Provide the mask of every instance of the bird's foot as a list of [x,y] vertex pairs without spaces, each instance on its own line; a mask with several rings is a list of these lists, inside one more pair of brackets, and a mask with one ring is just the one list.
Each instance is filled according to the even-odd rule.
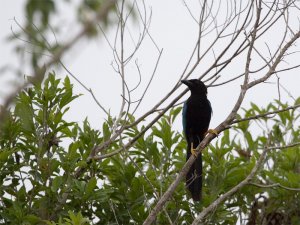
[[196,156],[197,150],[195,149],[198,149],[193,147],[193,143],[191,143],[191,153],[195,158]]
[[216,130],[212,129],[208,129],[206,133],[204,134],[206,135],[210,133],[211,134],[213,134],[217,136],[218,138],[218,132]]
[[197,153],[196,149],[193,149],[192,147],[191,152],[194,157],[196,157],[196,151]]

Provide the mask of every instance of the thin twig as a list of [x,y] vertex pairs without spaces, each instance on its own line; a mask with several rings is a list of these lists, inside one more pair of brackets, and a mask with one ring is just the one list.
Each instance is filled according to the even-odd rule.
[[[63,47],[60,47],[57,51],[53,53],[52,58],[47,62],[44,65],[41,69],[37,69],[33,75],[33,79],[37,82],[41,83],[44,77],[45,71],[48,68],[52,65],[56,63],[61,59],[62,55],[66,52],[72,47],[80,40],[87,35],[88,35],[90,29],[99,21],[101,21],[106,18],[111,9],[115,4],[118,0],[110,0],[104,2],[100,10],[97,12],[95,17],[91,20],[86,22],[81,30],[69,41],[64,44],[60,45]],[[32,83],[32,79],[26,81],[21,85],[14,90],[5,100],[2,106],[5,109],[11,104],[17,94],[25,88]],[[5,116],[4,114],[5,110],[2,110],[1,109],[0,116],[0,123],[2,122]]]
[[[245,72],[244,83],[241,88],[240,94],[238,99],[230,114],[228,116],[215,130],[218,133],[222,132],[235,118],[247,91],[249,89],[256,85],[265,81],[269,78],[276,68],[281,60],[284,54],[295,41],[299,38],[297,34],[291,38],[292,39],[288,42],[286,44],[280,52],[280,53],[275,59],[274,63],[266,74],[266,75],[262,77],[259,81],[253,81],[250,83],[248,83],[249,72],[249,68],[251,59],[251,54],[256,38],[256,32],[258,28],[261,9],[261,7],[259,4],[256,8],[257,13],[256,22],[254,28],[252,32],[252,39],[249,44],[249,47],[247,56],[247,60],[245,68]],[[156,204],[146,219],[143,224],[148,225],[152,223],[161,209],[171,196],[180,182],[186,174],[191,165],[195,161],[195,157],[190,157],[174,181]],[[197,148],[199,154],[204,148],[215,136],[210,133],[200,144]]]
[[219,197],[201,212],[196,218],[193,222],[192,225],[196,225],[201,223],[208,214],[214,210],[223,202],[228,198],[238,191],[243,187],[250,183],[250,182],[261,167],[266,157],[266,155],[269,149],[267,147],[262,153],[259,158],[255,165],[248,176],[242,181],[227,192],[221,196]]
[[300,107],[300,104],[292,106],[279,110],[275,110],[275,111],[262,114],[257,115],[242,119],[236,120],[234,120],[231,124],[239,123],[245,121],[253,120],[263,118],[269,115],[277,114],[283,112],[290,110],[295,109],[299,107]]
[[250,182],[249,184],[260,188],[274,188],[278,187],[286,190],[293,191],[299,191],[300,193],[300,188],[293,188],[284,186],[279,183],[269,184],[262,184],[254,183]]

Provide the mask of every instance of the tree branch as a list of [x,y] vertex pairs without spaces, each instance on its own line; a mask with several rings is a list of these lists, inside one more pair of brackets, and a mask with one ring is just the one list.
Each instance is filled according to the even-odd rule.
[[[284,54],[289,48],[299,37],[300,32],[296,33],[286,45],[282,49],[267,73],[262,78],[252,82],[248,84],[249,73],[249,69],[251,58],[251,54],[256,38],[256,32],[258,28],[259,24],[259,20],[261,11],[261,7],[260,2],[256,9],[257,15],[255,24],[252,33],[248,51],[246,64],[245,69],[244,83],[241,87],[240,95],[236,103],[231,112],[225,120],[215,129],[217,133],[219,133],[226,129],[232,122],[235,118],[244,98],[247,91],[248,90],[256,85],[265,81],[271,76],[276,69]],[[175,180],[157,203],[148,216],[142,225],[149,225],[153,222],[163,206],[171,196],[180,182],[187,173],[189,169],[194,162],[196,157],[190,157],[178,175]],[[200,144],[197,148],[198,152],[197,156],[210,142],[215,136],[210,133]]]
[[[201,223],[206,216],[216,208],[223,202],[238,191],[243,187],[249,184],[254,185],[251,181],[254,177],[255,175],[263,164],[265,160],[267,152],[268,152],[275,149],[284,149],[300,145],[300,142],[299,142],[284,146],[275,146],[265,148],[259,158],[255,165],[248,176],[241,182],[230,190],[218,198],[200,213],[197,217],[193,222],[192,225],[195,225]],[[265,186],[260,185],[260,187],[273,187],[278,186],[283,187],[287,189],[290,189],[279,184],[273,184],[273,186]],[[289,190],[293,189],[293,191],[300,191],[300,189],[296,189],[292,188]],[[254,184],[256,185],[254,186],[258,186],[258,184]]]
[[[53,54],[48,62],[46,62],[42,68],[36,70],[33,76],[33,78],[31,79],[26,81],[21,85],[14,90],[5,100],[2,106],[5,109],[9,108],[8,107],[13,101],[16,95],[25,88],[31,83],[32,83],[32,79],[34,80],[34,82],[38,82],[41,83],[44,77],[45,71],[48,68],[52,65],[59,62],[63,54],[69,50],[72,47],[81,39],[88,34],[90,29],[94,25],[99,21],[105,19],[110,11],[110,9],[114,6],[117,1],[118,0],[108,0],[103,3],[103,5],[92,20],[86,22],[80,32],[77,33],[71,40],[64,44],[55,52]],[[5,110],[1,110],[0,113],[0,123],[2,122],[5,116],[4,114]]]
[[271,112],[266,113],[257,115],[250,117],[242,119],[236,120],[234,120],[231,124],[239,123],[245,121],[253,120],[263,118],[269,115],[276,114],[290,110],[295,109],[299,107],[300,107],[300,104],[292,106],[279,110],[278,110]]
[[250,182],[253,178],[262,165],[266,157],[266,155],[269,150],[267,147],[262,153],[259,158],[255,165],[248,176],[241,182],[230,190],[218,198],[200,213],[193,222],[192,225],[195,225],[201,223],[206,216],[216,208],[224,201],[238,191],[243,187],[250,183]]
[[300,193],[300,188],[293,188],[284,186],[279,183],[269,184],[262,184],[254,183],[250,182],[249,184],[260,188],[272,188],[279,187],[286,190],[293,191],[299,191]]

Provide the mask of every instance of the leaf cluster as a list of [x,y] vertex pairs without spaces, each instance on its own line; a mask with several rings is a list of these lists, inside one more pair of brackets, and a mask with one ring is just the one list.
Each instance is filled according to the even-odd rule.
[[[125,149],[115,156],[99,160],[88,160],[95,147],[100,145],[111,138],[115,119],[110,116],[103,123],[100,129],[93,128],[86,118],[81,124],[66,120],[71,102],[80,96],[73,93],[72,85],[68,77],[63,80],[57,79],[54,73],[50,73],[45,81],[21,92],[16,99],[15,106],[7,114],[5,123],[1,125],[0,136],[0,190],[1,194],[0,209],[0,224],[142,224],[153,206],[171,184],[186,161],[186,144],[183,135],[174,128],[174,123],[181,113],[182,107],[173,108],[154,125],[151,130],[138,139],[131,148]],[[203,200],[199,203],[192,202],[183,182],[179,186],[156,220],[156,224],[191,224],[196,215],[220,196],[242,181],[251,171],[264,148],[272,147],[268,154],[267,160],[253,181],[234,195],[229,198],[206,219],[205,224],[235,224],[241,222],[250,224],[262,224],[279,214],[284,224],[295,224],[299,219],[300,147],[296,146],[283,149],[280,147],[299,142],[299,110],[293,109],[271,117],[260,117],[255,120],[248,120],[238,123],[231,129],[226,130],[216,141],[203,150],[204,169],[203,174]],[[109,147],[98,154],[106,154],[121,148],[140,132],[144,124],[129,127]],[[238,118],[246,118],[287,107],[287,105],[277,101],[269,104],[266,108],[260,108],[253,103],[251,108],[245,111]],[[120,123],[127,126],[135,121],[134,115],[124,113]],[[76,176],[77,169],[84,169],[80,176]]]

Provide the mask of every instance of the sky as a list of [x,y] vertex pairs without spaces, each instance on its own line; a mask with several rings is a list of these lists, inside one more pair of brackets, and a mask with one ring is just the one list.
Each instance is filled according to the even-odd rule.
[[[155,75],[147,93],[136,114],[137,117],[153,107],[161,98],[167,94],[176,83],[182,73],[194,46],[197,35],[197,25],[184,5],[183,0],[154,0],[147,4],[148,13],[152,10],[152,17],[149,32],[159,48],[163,50]],[[100,103],[114,115],[118,114],[122,98],[120,90],[121,80],[112,67],[113,56],[110,48],[103,36],[92,40],[84,39],[64,56],[62,60],[68,69],[82,82],[93,91]],[[19,30],[13,19],[14,18],[23,25],[26,18],[23,13],[24,0],[14,0],[2,2],[5,6],[0,8],[0,47],[1,51],[0,60],[0,69],[8,65],[14,68],[21,68],[22,73],[30,74],[31,70],[26,64],[26,60],[20,60],[14,52],[15,42],[8,42],[6,38],[12,34],[11,29]],[[159,53],[150,38],[147,35],[137,54],[126,68],[126,78],[130,87],[135,87],[139,78],[135,62],[139,65],[142,76],[141,84],[132,95],[133,100],[139,99],[151,76]],[[209,88],[207,93],[213,108],[213,116],[210,127],[215,127],[224,120],[231,110],[237,99],[242,81],[241,79],[223,86]],[[73,79],[75,93],[84,94],[73,103],[68,116],[68,121],[76,121],[80,123],[87,117],[94,128],[101,128],[101,124],[106,117],[102,110],[96,104],[90,95]],[[250,102],[254,102],[258,105],[263,107],[278,98],[277,78],[272,78],[269,83],[260,85],[250,90],[247,94],[243,107],[249,108]],[[64,13],[58,18],[54,18],[55,24],[60,24],[64,34],[57,37],[59,42],[63,43],[71,38],[79,29],[73,11],[69,9],[66,3],[60,3],[59,10]],[[290,92],[288,93],[281,88],[280,95],[282,102],[294,102],[290,95],[296,97],[300,96],[299,84],[300,80],[299,69],[280,74],[280,83]],[[23,81],[22,75],[16,76],[13,70],[1,70],[0,79],[0,103],[14,90],[15,84]],[[221,73],[222,77],[220,80],[237,75],[245,67],[245,61],[234,62],[227,70]],[[269,45],[277,45],[277,39],[281,34],[281,27],[276,27],[265,40]],[[198,78],[210,62],[209,60],[203,62],[190,78]],[[138,23],[132,22],[130,33],[136,41],[139,35]],[[62,79],[68,73],[61,69],[53,68]],[[115,29],[106,30],[107,37],[113,41]],[[199,5],[195,3],[189,3],[193,14],[199,9]],[[180,118],[176,121],[175,128],[182,131]],[[131,46],[131,38],[127,33],[126,45]],[[176,93],[180,93],[184,89],[182,85]],[[291,59],[292,63],[297,61],[297,56]],[[189,97],[187,93],[181,101]],[[130,52],[127,48],[125,54]],[[203,47],[207,44],[204,40]],[[50,41],[55,40],[51,36]],[[253,69],[256,66],[254,61]],[[225,13],[221,9],[220,13]]]

